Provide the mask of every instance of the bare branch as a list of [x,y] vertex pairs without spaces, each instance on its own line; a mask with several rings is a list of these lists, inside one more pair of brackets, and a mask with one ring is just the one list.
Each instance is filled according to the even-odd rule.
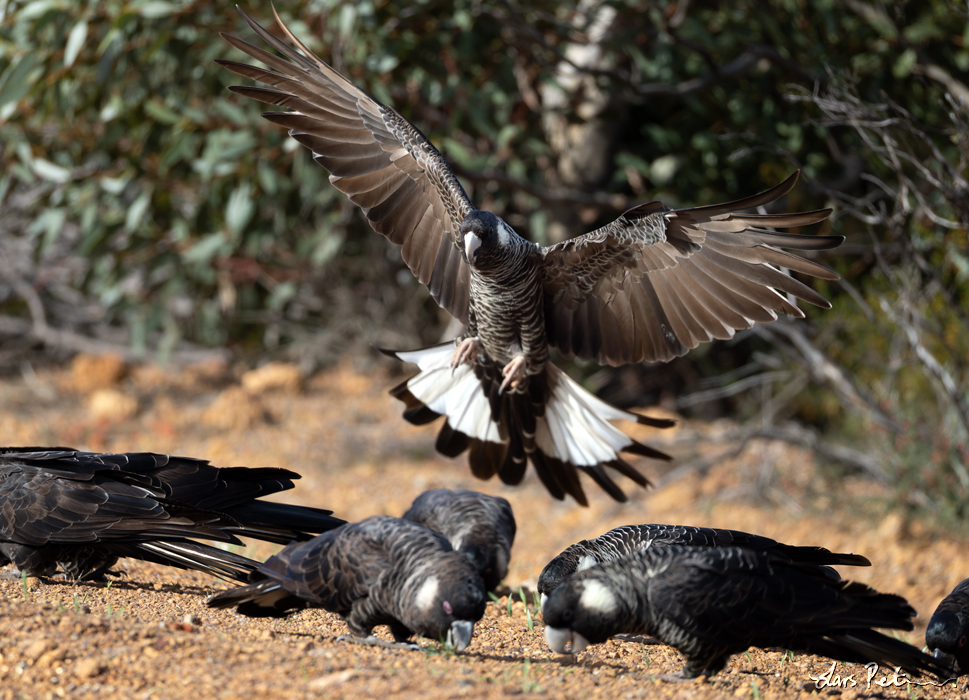
[[[578,74],[607,78],[623,85],[631,94],[641,97],[671,96],[676,97],[691,94],[709,87],[721,80],[742,74],[763,59],[809,83],[822,83],[826,80],[783,56],[773,47],[761,44],[750,44],[738,57],[720,66],[713,65],[713,61],[706,51],[689,41],[678,37],[674,30],[679,26],[675,15],[662,31],[678,43],[703,55],[711,69],[702,76],[673,85],[662,83],[640,83],[624,71],[607,68],[599,68],[578,63],[556,46],[549,43],[544,36],[531,25],[511,3],[503,2],[504,16],[486,3],[481,9],[494,15],[517,33],[519,37],[551,54],[556,62],[566,64]],[[574,35],[569,37],[569,42],[575,44],[580,43]]]
[[963,83],[956,79],[940,66],[933,64],[925,64],[917,63],[913,65],[911,70],[913,74],[923,75],[943,85],[947,91],[954,95],[957,99],[962,109],[969,109],[969,88]]
[[559,188],[555,189],[543,188],[520,181],[501,172],[493,170],[472,171],[452,163],[452,169],[458,176],[473,182],[495,182],[512,190],[521,191],[535,197],[544,203],[555,204],[569,204],[575,206],[592,206],[607,210],[623,212],[641,201],[621,194],[591,193],[578,190]]
[[[48,345],[65,350],[95,354],[117,354],[127,361],[140,361],[146,359],[142,353],[137,352],[130,345],[101,340],[69,331],[56,329],[46,326],[42,329],[24,319],[4,315],[0,315],[0,334],[29,337]],[[166,359],[171,363],[178,365],[184,365],[217,359],[228,360],[232,354],[226,349],[222,348],[215,349],[188,347],[173,350]]]
[[[772,426],[752,428],[739,428],[727,431],[713,438],[714,442],[731,446],[710,457],[700,458],[681,464],[657,480],[657,489],[694,473],[704,476],[713,466],[737,457],[745,451],[753,439],[776,440],[809,449],[824,460],[836,462],[865,473],[881,483],[890,483],[890,477],[877,460],[865,453],[845,446],[822,441],[816,431],[799,425],[789,423],[782,426]],[[684,437],[695,442],[699,437],[692,434]],[[702,440],[711,440],[707,435]]]
[[678,398],[676,402],[676,409],[681,410],[696,405],[729,397],[750,389],[776,381],[789,379],[793,376],[791,371],[775,371],[771,372],[765,372],[738,380],[720,387],[696,392]]
[[876,421],[895,430],[900,430],[899,423],[883,412],[872,398],[865,395],[853,384],[844,371],[812,343],[798,325],[780,319],[769,325],[755,325],[754,330],[768,336],[781,336],[787,339],[804,359],[815,380],[828,385],[837,393],[845,406],[860,410],[869,415]]
[[[916,321],[916,312],[908,301],[902,296],[902,313],[893,314],[898,320],[904,330],[910,346],[929,374],[939,382],[952,404],[955,408],[965,431],[965,435],[969,438],[969,408],[964,395],[959,389],[957,383],[951,375],[925,346],[922,340],[920,330]],[[883,308],[887,314],[893,311],[889,308]],[[883,299],[882,304],[887,307],[887,301]]]

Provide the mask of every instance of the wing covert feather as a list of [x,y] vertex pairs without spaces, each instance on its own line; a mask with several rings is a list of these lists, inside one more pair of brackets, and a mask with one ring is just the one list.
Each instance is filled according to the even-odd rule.
[[792,228],[822,222],[831,210],[778,214],[745,214],[740,211],[764,205],[786,194],[796,182],[798,172],[766,192],[735,202],[681,210],[667,210],[659,201],[637,206],[602,228],[542,250],[546,326],[549,342],[564,353],[614,366],[628,363],[669,361],[706,341],[731,338],[737,330],[748,328],[754,323],[776,320],[778,312],[804,317],[785,294],[824,308],[831,308],[825,298],[778,268],[784,268],[821,279],[838,280],[838,275],[826,267],[779,248],[809,251],[836,248],[844,239],[839,236],[811,236],[776,232],[762,227]]
[[330,172],[330,182],[361,208],[375,230],[402,247],[403,260],[440,305],[464,324],[468,323],[469,273],[459,241],[459,225],[474,207],[439,151],[407,120],[362,91],[313,54],[288,30],[274,10],[276,20],[292,46],[270,34],[242,11],[243,16],[255,33],[283,56],[277,56],[230,35],[221,34],[233,46],[270,67],[266,69],[228,60],[216,61],[235,73],[273,87],[232,87],[232,91],[255,100],[293,110],[262,114],[268,121],[288,129],[291,136],[313,152],[314,159]]

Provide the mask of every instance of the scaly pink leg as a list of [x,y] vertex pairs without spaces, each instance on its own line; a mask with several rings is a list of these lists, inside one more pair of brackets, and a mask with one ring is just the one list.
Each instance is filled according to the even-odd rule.
[[450,364],[452,370],[465,363],[472,363],[476,361],[482,344],[480,340],[476,338],[466,338],[460,344],[455,351]]
[[508,386],[517,387],[520,380],[524,379],[526,375],[525,370],[526,361],[524,356],[519,354],[504,366],[502,372],[504,379],[499,388],[499,393],[502,393]]

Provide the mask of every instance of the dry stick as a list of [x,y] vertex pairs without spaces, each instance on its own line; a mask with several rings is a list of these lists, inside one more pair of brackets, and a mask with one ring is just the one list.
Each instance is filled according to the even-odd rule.
[[821,440],[817,432],[796,424],[789,423],[783,426],[774,426],[732,430],[716,437],[699,436],[694,434],[685,437],[694,445],[699,440],[722,444],[733,443],[730,447],[713,456],[701,458],[680,465],[655,481],[659,489],[696,471],[702,477],[715,465],[740,455],[754,439],[776,440],[811,450],[824,459],[840,463],[867,473],[881,483],[890,483],[890,477],[875,459],[863,452],[841,445],[832,444]]
[[915,311],[907,300],[903,300],[903,313],[898,316],[899,321],[913,350],[928,372],[939,381],[956,410],[961,420],[967,436],[969,436],[969,406],[951,375],[922,343],[920,331],[914,321]]
[[868,414],[876,421],[895,430],[901,430],[901,425],[877,406],[873,398],[867,396],[854,386],[844,371],[813,344],[797,326],[781,319],[767,326],[754,326],[754,330],[769,337],[783,336],[793,345],[805,362],[815,380],[827,384],[832,387],[847,407],[859,409]]
[[[817,91],[810,95],[789,95],[788,100],[814,102],[824,114],[823,126],[843,125],[853,129],[875,156],[894,173],[896,182],[889,184],[869,174],[862,177],[881,189],[891,202],[891,212],[882,203],[864,202],[869,213],[862,213],[862,200],[854,200],[848,212],[871,226],[885,226],[900,242],[910,240],[906,225],[912,214],[921,211],[937,226],[948,229],[963,228],[969,223],[969,208],[966,204],[969,184],[963,173],[969,152],[965,146],[969,131],[962,115],[969,110],[969,88],[936,66],[917,65],[913,70],[943,84],[948,92],[945,96],[952,108],[949,114],[956,135],[962,135],[959,164],[955,165],[944,155],[926,129],[903,107],[890,101],[880,105],[866,104],[849,88],[833,89],[823,98]],[[969,405],[954,376],[926,346],[922,338],[926,301],[931,289],[923,286],[918,292],[903,285],[895,304],[881,297],[882,310],[901,332],[899,341],[908,345],[930,379],[942,389],[938,392],[941,410],[945,411],[944,404],[950,402],[965,432],[969,436]],[[964,324],[966,317],[939,278],[938,273],[910,243],[909,255],[924,275],[928,276]],[[888,280],[905,280],[884,258],[878,241],[873,235],[872,250],[878,267]],[[941,204],[927,199],[935,192],[940,193],[955,214],[954,219],[942,215],[933,208]],[[957,459],[953,467],[963,485],[969,485],[969,473]],[[958,368],[960,358],[952,358],[952,363]],[[846,196],[836,196],[839,201],[847,202]]]
[[[24,319],[0,315],[0,333],[10,335],[29,336],[47,345],[71,351],[95,354],[116,354],[126,361],[135,361],[144,359],[143,354],[137,352],[128,345],[100,340],[70,331],[54,329],[47,326],[39,327]],[[180,365],[228,358],[229,351],[222,349],[209,349],[193,348],[172,351],[168,357],[169,362]]]
[[769,371],[737,380],[719,387],[698,391],[678,398],[676,402],[677,411],[688,407],[733,396],[747,390],[775,380],[782,380],[791,378],[793,373],[787,369],[778,371]]

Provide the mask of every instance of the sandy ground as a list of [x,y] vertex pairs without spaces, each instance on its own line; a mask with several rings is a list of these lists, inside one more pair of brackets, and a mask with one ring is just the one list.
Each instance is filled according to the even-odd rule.
[[[589,648],[573,659],[549,652],[531,592],[543,564],[569,544],[622,524],[656,522],[727,527],[766,535],[791,544],[815,544],[869,556],[872,568],[842,570],[842,575],[906,597],[920,613],[920,626],[901,637],[921,647],[925,623],[939,600],[969,573],[966,541],[908,520],[884,507],[884,490],[860,478],[834,477],[807,452],[779,443],[755,441],[736,458],[720,460],[704,472],[691,471],[646,492],[623,483],[631,498],[627,504],[614,504],[586,479],[590,508],[553,501],[531,475],[516,489],[473,479],[464,461],[436,457],[432,445],[437,425],[416,428],[399,419],[399,404],[385,393],[399,378],[382,371],[357,374],[348,363],[301,383],[295,368],[278,365],[247,375],[213,363],[173,374],[154,367],[127,368],[109,358],[82,358],[72,367],[0,382],[0,428],[6,445],[65,445],[103,451],[147,450],[207,458],[219,466],[283,466],[305,476],[282,500],[325,507],[351,522],[373,514],[400,515],[420,492],[435,487],[472,488],[506,497],[513,504],[519,528],[507,583],[513,592],[523,588],[528,604],[505,597],[490,604],[466,653],[454,655],[423,639],[424,652],[366,648],[335,641],[346,627],[335,615],[308,610],[286,620],[256,620],[204,607],[207,596],[231,585],[210,577],[132,561],[122,563],[126,576],[109,584],[0,580],[0,699],[72,697],[123,698],[485,698],[535,694],[569,698],[635,698],[806,697],[812,692],[841,697],[964,697],[967,681],[942,687],[880,686],[892,677],[882,668],[868,688],[863,666],[837,663],[833,671],[847,686],[819,689],[813,679],[833,668],[825,658],[754,649],[733,658],[724,671],[710,680],[674,684],[658,677],[681,669],[682,657],[669,647],[614,641]],[[718,440],[732,425],[683,422],[673,431],[637,431],[636,436],[680,457],[678,464],[726,450]],[[635,464],[655,482],[671,473],[671,467],[642,459]],[[258,542],[244,553],[264,559],[276,548]]]

